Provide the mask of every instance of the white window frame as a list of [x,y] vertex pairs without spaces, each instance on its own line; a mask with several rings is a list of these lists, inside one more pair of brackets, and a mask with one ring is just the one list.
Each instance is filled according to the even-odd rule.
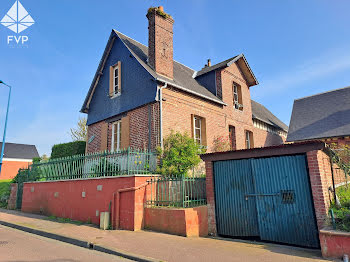
[[[234,108],[237,110],[243,110],[243,104],[240,104],[239,101],[239,94],[240,96],[238,89],[239,91],[239,86],[234,82],[233,81],[233,85],[232,89],[233,93],[233,98]],[[241,88],[240,91],[241,92],[242,92]]]
[[[198,142],[198,140],[196,136],[196,130],[199,130],[200,135],[199,139],[199,143],[202,144],[202,118],[200,117],[194,116],[193,119],[193,137],[196,142]],[[198,119],[200,124],[198,129],[198,127],[196,127],[196,120]]]
[[[121,141],[121,120],[117,121],[112,123],[112,135],[111,148],[111,152],[116,152],[120,151]],[[115,132],[117,132],[117,141],[115,141]],[[116,144],[116,151],[115,148],[115,142]],[[116,128],[117,126],[117,130],[115,130]]]
[[[113,67],[113,96],[116,97],[114,96],[119,96],[121,93],[121,88],[119,86],[119,69],[120,71],[118,64],[114,66]],[[118,74],[116,76],[116,70],[118,70]]]
[[251,134],[250,136],[251,132],[247,130],[245,132],[246,148],[249,149],[251,149]]

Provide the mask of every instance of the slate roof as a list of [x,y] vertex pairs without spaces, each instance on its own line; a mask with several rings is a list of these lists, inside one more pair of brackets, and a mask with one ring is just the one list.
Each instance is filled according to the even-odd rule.
[[[23,159],[27,159],[31,160],[35,157],[39,157],[39,155],[35,145],[20,144],[12,143],[5,143],[4,154],[4,158],[12,158]],[[0,151],[1,153],[2,142],[0,142]]]
[[148,47],[121,33],[115,30],[114,31],[129,49],[133,53],[135,57],[148,72],[154,77],[162,81],[168,82],[173,85],[179,88],[179,86],[188,90],[185,90],[204,97],[214,101],[220,104],[224,104],[222,100],[221,100],[213,94],[207,89],[203,86],[198,83],[193,77],[195,70],[183,65],[175,60],[174,63],[174,73],[173,80],[167,78],[159,75],[149,66],[147,62],[148,54]]
[[335,90],[295,100],[294,103],[287,141],[296,141],[335,137],[350,136],[350,87],[346,87],[344,88]]
[[268,124],[272,126],[276,127],[285,131],[288,132],[288,126],[285,124],[274,115],[265,107],[259,103],[253,100],[251,100],[252,112],[252,117]]
[[[169,84],[177,88],[220,104],[225,105],[223,101],[212,93],[198,82],[198,81],[194,78],[219,68],[228,66],[241,58],[246,62],[243,54],[238,55],[210,67],[206,67],[199,71],[198,72],[174,60],[174,75],[172,80],[157,74],[154,69],[149,66],[147,62],[148,56],[148,47],[127,36],[116,30],[113,30],[112,34],[115,33],[123,42],[132,54],[138,61],[155,79]],[[253,102],[257,104],[253,110],[253,118],[256,114],[256,118],[268,124],[276,126],[284,130],[288,130],[288,127],[262,105],[257,103],[252,100],[252,108],[253,106]],[[86,110],[88,101],[93,92],[93,87],[98,75],[102,68],[103,64],[104,56],[108,55],[107,46],[102,58],[87,96],[82,107],[81,112],[87,112]],[[248,65],[247,64],[247,69],[251,72],[253,79],[257,82]],[[109,43],[111,40],[113,35],[110,36]]]
[[207,73],[220,68],[229,66],[229,65],[231,62],[236,60],[239,56],[237,56],[239,55],[235,56],[219,63],[209,67],[205,67],[199,71],[197,72],[196,77]]

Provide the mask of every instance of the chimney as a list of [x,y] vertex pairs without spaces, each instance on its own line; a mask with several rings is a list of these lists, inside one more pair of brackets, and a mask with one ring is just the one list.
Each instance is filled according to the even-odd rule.
[[159,74],[167,77],[173,80],[173,25],[174,21],[171,16],[165,13],[163,7],[159,6],[160,7],[153,7],[148,9],[147,17],[149,22],[148,30],[149,30],[148,57],[148,62],[151,67]]
[[208,59],[207,62],[207,66],[210,67],[211,65],[211,59]]

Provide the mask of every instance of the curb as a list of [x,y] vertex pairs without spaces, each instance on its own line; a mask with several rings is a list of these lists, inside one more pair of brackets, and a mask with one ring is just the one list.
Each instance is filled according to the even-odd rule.
[[111,249],[98,245],[94,245],[93,243],[60,235],[30,228],[11,223],[6,222],[0,220],[0,225],[1,225],[19,230],[29,233],[52,239],[70,244],[81,247],[105,253],[122,257],[131,260],[141,262],[158,262],[161,260],[157,260],[121,251]]

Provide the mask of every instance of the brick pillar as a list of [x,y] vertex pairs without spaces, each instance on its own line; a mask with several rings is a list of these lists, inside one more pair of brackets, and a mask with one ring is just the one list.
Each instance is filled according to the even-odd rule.
[[217,235],[216,221],[215,208],[215,204],[214,185],[213,170],[213,166],[212,162],[205,162],[206,170],[206,192],[207,196],[208,216],[208,231],[209,235]]
[[317,151],[313,151],[307,152],[307,157],[309,172],[310,181],[313,198],[316,216],[318,228],[319,230],[323,228],[328,215],[328,211],[330,204],[329,191],[329,187],[332,186],[332,177],[330,165],[329,158],[323,151]]

